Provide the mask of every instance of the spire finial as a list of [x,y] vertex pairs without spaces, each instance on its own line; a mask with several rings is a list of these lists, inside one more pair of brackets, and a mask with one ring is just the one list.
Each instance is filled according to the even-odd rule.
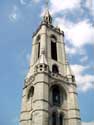
[[49,0],[45,0],[45,5],[47,10],[48,10],[49,2]]
[[44,21],[48,24],[51,24],[52,22],[52,18],[49,12],[49,0],[45,0],[45,13],[43,19],[44,17]]

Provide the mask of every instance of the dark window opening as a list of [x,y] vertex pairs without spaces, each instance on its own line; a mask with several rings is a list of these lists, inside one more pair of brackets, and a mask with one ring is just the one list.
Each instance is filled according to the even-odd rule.
[[52,97],[53,105],[60,105],[60,91],[58,86],[54,86],[52,90]]
[[56,42],[51,41],[51,58],[57,61],[57,53]]
[[53,38],[56,42],[57,40],[56,36],[52,34],[51,36],[52,40]]
[[40,55],[40,42],[38,45],[38,59]]
[[75,82],[75,77],[76,76],[72,75],[72,82]]
[[53,65],[52,68],[52,72],[55,73],[59,73],[57,65]]
[[64,119],[62,114],[61,113],[59,119],[60,125],[63,125],[63,119]]
[[32,114],[30,120],[32,121]]
[[57,117],[55,111],[52,115],[52,125],[56,125]]
[[40,39],[40,35],[37,36],[37,41],[41,40]]
[[28,99],[30,99],[30,97],[33,97],[34,91],[34,87],[32,86],[29,91],[28,94]]

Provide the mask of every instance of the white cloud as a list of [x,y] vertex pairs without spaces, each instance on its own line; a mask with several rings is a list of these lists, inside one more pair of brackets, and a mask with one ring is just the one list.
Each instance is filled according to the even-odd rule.
[[21,5],[33,5],[33,3],[39,3],[41,1],[39,0],[20,0]]
[[94,15],[94,0],[86,0],[86,7],[90,10],[92,15]]
[[[94,42],[94,27],[92,27],[92,23],[89,22],[88,19],[85,19],[76,23],[74,23],[70,21],[65,19],[64,16],[62,17],[56,17],[54,22],[65,32],[65,36],[67,36],[67,38],[73,46],[71,49],[71,53],[73,54],[77,52],[76,50],[78,50],[78,48],[82,48],[84,45],[89,44],[93,44]],[[79,8],[79,13],[80,13],[82,9],[81,8],[81,0],[65,0],[61,1],[63,0],[58,0],[58,3],[57,0],[51,0],[50,3],[51,3],[50,8],[52,13],[54,13],[54,14],[58,12],[62,13],[62,10],[68,10],[72,9],[70,10],[74,11],[73,9]],[[88,2],[90,5],[90,1],[88,0],[86,0],[84,6],[85,4],[85,7]],[[40,15],[43,15],[44,9],[42,9],[42,14]],[[68,47],[67,49],[69,49]]]
[[[51,5],[50,3],[50,9],[52,13],[53,14],[57,14],[55,13],[61,12],[65,10],[73,10],[74,12],[74,9],[79,9],[81,13],[81,10],[82,12],[81,5],[82,0],[70,0],[72,1],[68,0],[58,0],[58,3],[57,0],[52,0],[50,1]],[[88,8],[90,9],[88,10],[90,10],[92,15],[94,15],[94,0],[85,0],[84,2],[84,6]]]
[[16,13],[12,13],[13,14],[10,14],[9,18],[13,23],[17,18],[17,14]]
[[50,8],[52,13],[54,14],[59,12],[63,10],[70,9],[72,9],[80,7],[80,4],[81,0],[70,0],[72,1],[68,0],[62,0],[64,1],[60,0],[56,1],[58,0],[51,0],[51,2],[50,0],[51,4]]
[[22,0],[20,0],[20,2],[22,5],[26,5],[27,4],[26,1]]
[[78,65],[74,64],[76,65],[71,65],[72,68],[75,74],[77,75],[81,74],[84,70],[88,68],[89,67],[85,67],[81,65]]
[[86,44],[93,44],[94,43],[93,39],[94,41],[94,38],[93,33],[94,35],[94,30],[91,24],[86,20],[80,22],[76,24],[75,24],[71,27],[70,28],[68,32],[68,37],[72,42],[73,45],[77,47],[84,46]]
[[88,56],[86,55],[84,56],[79,60],[83,63],[87,63],[88,59]]
[[94,32],[94,28],[93,28],[91,23],[88,22],[88,20],[84,20],[77,23],[73,23],[65,19],[63,18],[65,17],[60,17],[55,19],[55,24],[58,24],[65,33],[67,39],[69,39],[69,40],[74,47],[82,47],[87,44],[93,44],[94,42],[94,34],[93,36]]
[[[81,62],[86,60],[86,56],[87,57],[85,49],[82,47],[82,48],[71,46],[70,47],[66,44],[65,48],[67,53],[68,54],[69,54],[73,55],[78,54],[82,56],[84,56],[81,58]],[[79,52],[80,53],[78,53],[78,52]]]
[[36,3],[38,3],[42,0],[32,0]]
[[85,92],[92,88],[94,88],[93,84],[94,80],[94,76],[87,73],[88,74],[83,74],[85,71],[86,70],[90,67],[86,66],[85,66],[74,64],[76,65],[71,65],[72,71],[73,71],[76,78],[76,80],[78,85],[78,89],[81,91]]
[[76,54],[77,53],[77,49],[73,47],[71,47],[65,46],[66,52],[69,54]]
[[82,125],[94,125],[94,122],[82,122]]
[[12,9],[9,15],[9,19],[11,22],[15,22],[19,20],[17,19],[19,19],[21,15],[20,14],[19,8],[15,5],[12,7]]

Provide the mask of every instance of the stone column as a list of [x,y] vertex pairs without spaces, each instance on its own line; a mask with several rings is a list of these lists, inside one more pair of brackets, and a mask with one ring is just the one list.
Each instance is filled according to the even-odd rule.
[[47,52],[47,39],[46,28],[47,30],[46,25],[42,25],[41,31],[41,35],[40,46],[40,56],[43,52],[44,50],[45,56],[47,54],[46,50]]
[[37,74],[35,80],[36,78],[34,85],[35,83],[34,88],[35,86],[34,97],[33,104],[33,108],[32,113],[33,117],[32,121],[33,119],[33,125],[48,125],[48,120],[49,122],[48,116],[49,112],[48,114],[48,76],[44,75],[46,74],[39,73],[41,74]]
[[67,125],[81,125],[80,118],[80,111],[78,105],[77,97],[76,86],[74,85],[69,86],[70,88],[69,89],[68,102],[68,120],[69,124]]
[[66,73],[67,68],[66,61],[66,56],[65,47],[64,38],[63,34],[60,35],[61,41],[61,45],[62,55],[61,60],[63,64],[63,69],[64,67],[63,72],[64,70],[64,76]]
[[34,65],[38,57],[38,44],[36,42],[36,37],[34,37],[32,41],[32,51],[31,55],[30,64],[32,67],[33,63]]

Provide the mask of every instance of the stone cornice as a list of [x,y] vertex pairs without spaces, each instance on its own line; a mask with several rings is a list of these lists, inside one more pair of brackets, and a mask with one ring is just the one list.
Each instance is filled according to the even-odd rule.
[[58,30],[57,28],[50,24],[48,24],[44,22],[42,22],[39,26],[37,30],[35,30],[37,31],[33,33],[32,37],[33,37],[38,33],[41,28],[41,26],[45,25],[46,27],[55,32],[59,34],[64,36],[64,31]]
[[[55,74],[51,72],[47,72],[49,73],[42,71],[41,72],[37,72],[35,73],[31,76],[29,76],[31,77],[25,80],[25,85],[23,89],[25,89],[28,85],[32,85],[30,84],[35,80],[35,76],[38,74],[44,74],[55,80],[59,82],[63,82],[69,85],[72,85],[76,87],[78,86],[74,83],[73,82],[69,82],[67,77],[65,76],[60,75],[62,74]],[[40,81],[36,83],[33,84],[36,84],[40,82]],[[44,82],[43,80],[42,82]],[[48,84],[47,82],[46,84]]]
[[72,117],[68,118],[65,118],[65,120],[69,120],[74,119],[81,120],[81,118],[79,117]]

